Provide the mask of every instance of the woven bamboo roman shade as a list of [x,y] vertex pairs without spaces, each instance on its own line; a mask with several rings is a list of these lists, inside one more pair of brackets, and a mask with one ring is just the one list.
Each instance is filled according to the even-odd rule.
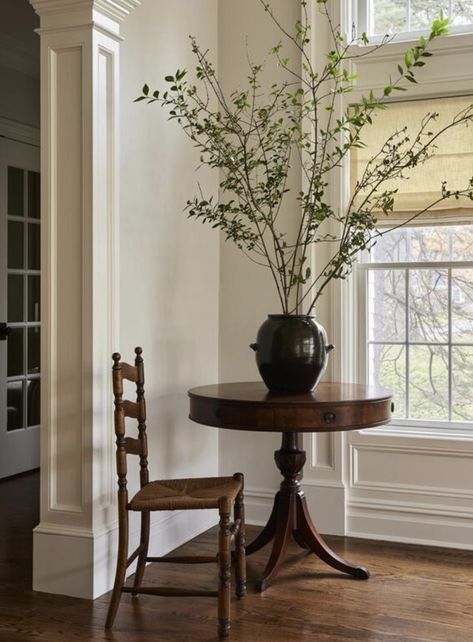
[[[466,189],[473,174],[473,126],[460,125],[450,129],[439,137],[436,142],[435,156],[408,172],[409,180],[394,179],[385,183],[382,190],[397,189],[394,211],[389,217],[380,211],[378,220],[380,227],[409,219],[441,196],[442,181],[447,181],[447,190]],[[452,120],[456,115],[469,107],[473,102],[473,96],[467,96],[393,103],[389,104],[385,110],[376,112],[372,126],[368,126],[363,129],[362,138],[367,147],[351,150],[351,182],[352,194],[356,183],[361,177],[369,160],[379,152],[384,142],[396,131],[400,131],[407,125],[412,140],[419,130],[423,119],[428,113],[439,112],[439,118],[429,124],[428,130],[436,133]],[[458,200],[452,198],[438,204],[433,209],[413,220],[411,224],[426,224],[426,219],[433,220],[438,224],[458,221],[473,222],[473,202],[465,197]]]

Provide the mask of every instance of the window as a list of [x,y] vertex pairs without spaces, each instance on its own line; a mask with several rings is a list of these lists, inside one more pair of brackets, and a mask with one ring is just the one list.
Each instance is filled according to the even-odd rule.
[[[372,384],[384,385],[394,391],[395,417],[408,423],[425,422],[446,426],[452,422],[472,424],[473,420],[473,264],[473,209],[471,201],[444,201],[418,219],[411,220],[414,213],[433,202],[444,179],[453,188],[460,188],[467,184],[472,173],[473,135],[470,128],[456,128],[443,142],[439,138],[435,157],[413,170],[407,180],[399,180],[389,187],[397,190],[394,211],[388,218],[379,211],[380,231],[403,223],[407,224],[379,237],[372,250],[363,257],[357,269],[359,290],[360,320],[360,378]],[[428,112],[438,111],[440,124],[472,102],[471,97],[392,103],[376,120],[365,138],[366,148],[353,152],[351,162],[352,183],[360,177],[369,159],[375,155],[386,138],[404,124],[411,128]]]
[[470,30],[473,24],[473,0],[358,0],[358,24],[360,32],[364,31],[370,36],[382,36],[386,34],[403,34],[428,30],[433,21],[439,14],[441,10],[452,20],[452,31],[459,31]]

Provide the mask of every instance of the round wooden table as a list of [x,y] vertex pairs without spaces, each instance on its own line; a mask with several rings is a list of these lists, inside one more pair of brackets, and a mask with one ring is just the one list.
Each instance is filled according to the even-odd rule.
[[274,453],[276,464],[284,478],[275,497],[273,508],[267,524],[253,542],[246,547],[247,555],[252,554],[273,540],[272,550],[258,586],[260,591],[264,591],[269,580],[275,577],[284,558],[291,535],[298,545],[313,552],[329,565],[358,579],[366,579],[370,576],[366,569],[343,560],[327,545],[314,526],[301,485],[302,472],[306,459],[306,454],[302,447],[302,432],[326,432],[362,429],[386,424],[391,420],[392,398],[391,392],[383,388],[341,383],[320,383],[313,393],[295,395],[269,392],[261,381],[210,385],[193,388],[188,392],[190,399],[190,419],[200,424],[227,429],[282,433],[282,447]]

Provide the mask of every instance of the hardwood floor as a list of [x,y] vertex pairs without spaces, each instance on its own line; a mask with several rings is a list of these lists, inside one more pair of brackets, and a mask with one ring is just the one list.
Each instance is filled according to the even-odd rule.
[[[267,548],[248,559],[249,591],[246,599],[232,601],[232,642],[292,642],[308,640],[318,642],[473,642],[473,553],[415,546],[327,537],[331,545],[346,558],[369,568],[372,574],[369,581],[358,581],[331,570],[314,556],[309,556],[295,546],[290,550],[290,563],[285,565],[271,587],[262,595],[253,592],[251,578],[255,579],[262,569],[268,553]],[[109,596],[103,596],[94,602],[33,592],[31,588],[31,530],[38,520],[38,476],[33,474],[0,483],[0,642],[192,642],[216,641],[216,603],[215,599],[142,597],[133,601],[128,594],[123,597],[113,633],[105,633],[103,628]],[[177,568],[164,565],[147,567],[148,580],[178,586],[181,579],[197,588],[214,588],[216,569],[211,565]],[[216,530],[212,529],[180,549],[182,553],[211,554],[215,549]],[[258,532],[258,527],[248,527],[250,538]]]

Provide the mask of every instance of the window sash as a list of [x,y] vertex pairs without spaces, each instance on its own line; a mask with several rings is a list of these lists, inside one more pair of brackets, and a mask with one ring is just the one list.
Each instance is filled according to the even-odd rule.
[[[392,424],[409,427],[428,427],[442,429],[463,428],[473,431],[473,421],[469,422],[452,419],[453,407],[453,379],[452,356],[453,348],[462,347],[473,347],[473,342],[452,341],[452,271],[460,269],[473,269],[473,261],[438,261],[424,262],[420,261],[383,263],[369,262],[365,261],[357,264],[356,269],[358,281],[358,329],[359,347],[362,351],[358,360],[358,374],[360,382],[369,383],[369,354],[371,345],[389,345],[404,346],[405,350],[406,386],[405,393],[406,417],[394,417]],[[448,341],[415,341],[409,339],[409,272],[422,269],[446,269],[448,273]],[[448,353],[448,413],[449,419],[412,418],[408,416],[410,410],[409,385],[410,346],[435,346],[447,348]],[[368,280],[369,272],[377,270],[404,270],[406,274],[405,287],[406,304],[405,309],[406,319],[405,340],[373,340],[369,338]]]

